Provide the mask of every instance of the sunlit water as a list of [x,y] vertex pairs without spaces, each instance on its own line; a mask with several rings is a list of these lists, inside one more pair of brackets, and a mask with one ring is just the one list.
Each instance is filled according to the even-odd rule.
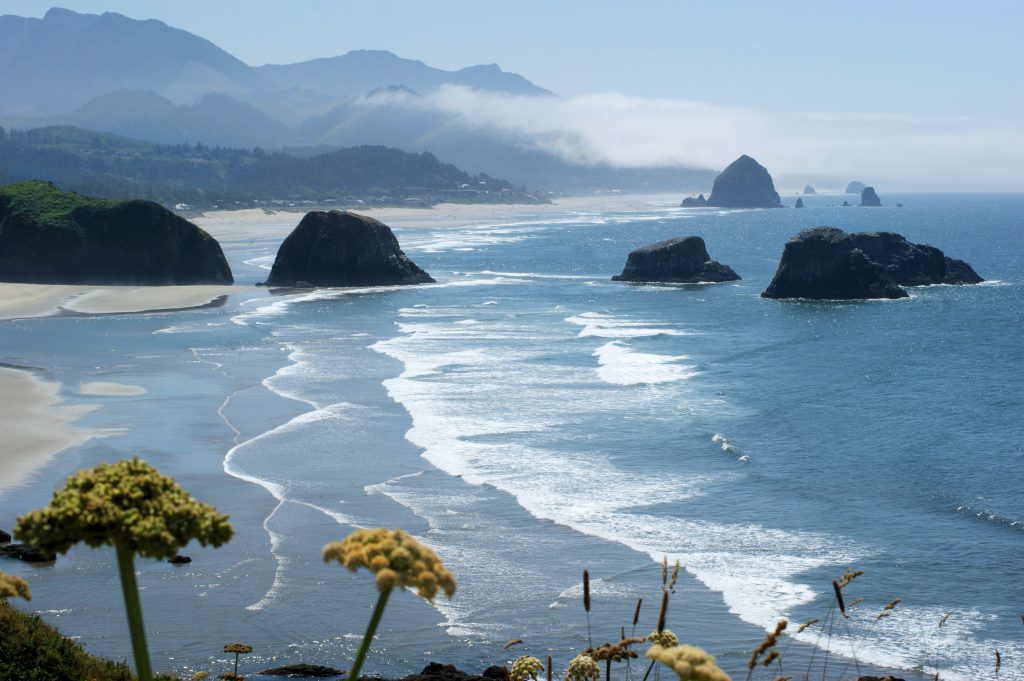
[[[654,205],[644,214],[568,214],[455,229],[398,231],[404,250],[440,283],[412,288],[234,296],[219,308],[147,315],[73,316],[0,323],[0,362],[42,368],[39,375],[62,382],[68,402],[104,404],[81,423],[108,435],[64,453],[26,486],[0,494],[0,528],[38,504],[74,469],[133,454],[143,455],[202,499],[231,514],[238,536],[219,550],[189,547],[190,566],[139,562],[146,620],[157,669],[221,671],[222,645],[235,640],[254,645],[243,671],[297,661],[347,667],[376,597],[370,577],[321,563],[320,547],[357,526],[403,526],[434,547],[460,582],[456,598],[429,606],[407,593],[392,600],[367,671],[401,676],[436,658],[476,672],[522,653],[556,657],[556,675],[588,639],[579,575],[587,567],[593,578],[592,638],[597,644],[630,632],[636,598],[644,597],[639,634],[653,629],[660,597],[662,557],[686,566],[670,603],[668,624],[683,640],[707,647],[735,677],[745,678],[748,653],[781,616],[799,622],[828,613],[833,580],[851,565],[866,572],[847,589],[847,600],[864,597],[849,619],[809,628],[785,651],[786,674],[820,673],[825,656],[808,644],[829,644],[828,677],[888,667],[964,679],[992,673],[995,648],[1003,655],[1002,679],[1024,679],[1024,460],[1024,198],[1012,195],[911,195],[886,198],[883,209],[834,208],[844,197],[808,197],[806,210],[724,212]],[[916,288],[901,301],[833,303],[761,300],[786,239],[800,229],[824,224],[855,230],[892,230],[966,260],[989,282],[981,286]],[[2,569],[30,577],[35,609],[97,653],[123,659],[130,654],[112,552],[77,548],[50,568],[6,563]],[[743,281],[709,286],[630,285],[611,281],[633,247],[690,233],[704,237],[712,256],[736,269]],[[239,283],[263,280],[278,242],[225,243]],[[92,379],[143,386],[145,395],[100,398],[76,395],[77,384]],[[881,622],[875,616],[894,597],[903,601]],[[509,652],[501,647],[513,637],[525,641]]]

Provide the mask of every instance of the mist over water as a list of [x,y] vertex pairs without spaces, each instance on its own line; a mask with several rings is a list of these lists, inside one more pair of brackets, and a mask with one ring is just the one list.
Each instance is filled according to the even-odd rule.
[[[1022,498],[1024,271],[1020,249],[1024,204],[1018,196],[905,195],[884,198],[906,208],[840,209],[832,197],[807,197],[804,211],[721,211],[653,205],[643,214],[573,214],[449,230],[398,230],[403,249],[439,283],[409,288],[240,296],[221,308],[155,315],[37,319],[0,324],[0,345],[18,350],[3,361],[46,368],[48,376],[71,387],[83,380],[113,380],[146,388],[146,395],[106,398],[84,425],[125,431],[65,452],[31,484],[0,497],[0,519],[41,505],[64,475],[81,466],[139,452],[202,499],[231,514],[238,536],[218,551],[189,547],[194,562],[184,570],[148,561],[140,564],[144,606],[158,669],[197,670],[216,664],[226,640],[244,640],[256,649],[244,673],[291,661],[347,666],[375,596],[371,578],[322,564],[319,548],[358,526],[402,526],[431,545],[460,581],[456,598],[429,606],[405,593],[393,599],[367,670],[400,676],[437,659],[474,671],[518,654],[555,655],[557,672],[587,643],[578,582],[583,567],[592,573],[594,639],[613,641],[643,595],[640,635],[655,627],[662,556],[686,566],[667,623],[683,640],[707,647],[734,676],[744,677],[749,651],[780,616],[798,623],[828,611],[832,581],[850,564],[867,572],[848,589],[865,600],[830,637],[833,651],[879,669],[902,668],[904,678],[973,678],[1001,650],[1004,679],[1023,679],[1019,613],[1024,509]],[[979,287],[920,287],[901,301],[832,303],[761,300],[787,237],[821,223],[856,230],[892,230],[968,261],[989,282]],[[51,568],[3,567],[31,579],[35,607],[94,652],[123,658],[126,643],[111,554],[77,548]],[[633,285],[610,281],[636,246],[690,233],[704,237],[712,257],[735,268],[742,281],[708,286]],[[275,243],[262,254],[249,247],[233,264],[239,282],[257,281]],[[794,670],[807,665],[809,646],[789,650]],[[903,599],[890,617],[876,623],[877,612],[894,597]],[[813,627],[797,638],[805,644],[820,640]],[[512,637],[525,639],[513,652],[501,648]],[[81,340],[69,352],[68,333]]]

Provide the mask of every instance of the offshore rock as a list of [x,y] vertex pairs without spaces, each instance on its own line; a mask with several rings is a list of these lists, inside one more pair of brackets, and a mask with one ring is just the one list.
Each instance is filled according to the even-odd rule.
[[803,194],[808,195],[814,195],[817,193],[814,188],[810,185],[805,185],[805,186],[803,190]]
[[374,219],[346,211],[309,211],[281,245],[266,285],[277,287],[297,287],[300,283],[305,287],[337,287],[407,285],[434,282],[432,278],[409,259],[400,248],[398,241],[389,227]]
[[682,200],[681,207],[705,207],[709,204],[702,193],[697,197],[687,197]]
[[11,541],[12,537],[10,534],[0,529],[0,543],[8,543]]
[[691,236],[672,239],[651,244],[632,251],[628,256],[626,265],[622,273],[611,278],[616,281],[645,282],[684,283],[718,282],[740,280],[739,275],[729,267],[711,260],[702,237]]
[[787,242],[777,270],[770,284],[760,296],[767,298],[846,299],[903,298],[909,295],[896,284],[883,266],[871,260],[858,248],[850,235],[835,227],[820,227],[802,231]]
[[847,194],[861,194],[866,186],[864,183],[857,181],[851,181],[847,186],[845,192]]
[[30,544],[10,544],[5,546],[0,546],[0,557],[15,559],[34,563],[53,562],[56,557],[45,553],[35,546]]
[[939,249],[931,245],[910,243],[900,234],[889,232],[873,232],[850,234],[854,247],[861,249],[870,260],[883,266],[890,277],[900,286],[915,286],[939,284],[976,284],[984,281],[966,262],[948,257]]
[[299,663],[265,670],[258,673],[259,675],[285,677],[335,677],[345,675],[345,671],[326,666]]
[[774,187],[773,181],[766,168],[749,156],[743,155],[732,163],[716,177],[711,194],[707,201],[708,206],[731,208],[772,208],[781,206],[780,198]]
[[420,673],[406,676],[400,681],[494,681],[498,679],[507,678],[504,668],[499,668],[503,676],[495,677],[493,666],[479,676],[471,675],[458,669],[454,665],[430,662]]
[[881,203],[880,199],[875,191],[874,187],[868,187],[864,188],[861,194],[861,201],[860,206],[875,207],[880,207]]
[[794,207],[797,208],[804,208],[804,204],[801,198],[799,196],[796,200]]
[[141,200],[113,201],[64,192],[47,182],[30,181],[0,187],[0,281],[47,284],[152,285],[230,284],[234,281],[229,266],[217,241],[200,228],[154,202]]

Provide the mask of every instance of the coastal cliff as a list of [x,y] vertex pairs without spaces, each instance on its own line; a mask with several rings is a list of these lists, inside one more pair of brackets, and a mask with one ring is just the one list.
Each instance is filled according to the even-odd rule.
[[143,200],[113,201],[64,192],[48,182],[29,181],[0,187],[0,281],[22,283],[120,285],[171,285],[230,284],[234,280],[219,243],[202,229],[153,202]]

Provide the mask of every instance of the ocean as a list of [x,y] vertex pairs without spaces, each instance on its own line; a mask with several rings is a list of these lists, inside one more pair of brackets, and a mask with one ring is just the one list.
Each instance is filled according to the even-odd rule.
[[[406,592],[392,597],[365,671],[399,677],[438,659],[475,673],[523,654],[554,657],[556,676],[581,649],[630,634],[637,597],[643,597],[637,634],[653,630],[661,597],[663,557],[685,567],[669,603],[667,624],[682,640],[707,648],[734,678],[745,678],[750,652],[781,617],[790,619],[782,672],[836,678],[889,669],[908,679],[994,679],[995,649],[1002,655],[1001,679],[1024,679],[1024,195],[909,194],[883,196],[883,208],[840,208],[844,196],[804,196],[805,210],[682,209],[653,201],[647,211],[521,215],[461,228],[395,230],[405,252],[439,281],[427,286],[281,293],[255,289],[205,309],[128,315],[73,315],[0,322],[0,360],[61,384],[66,403],[103,405],[77,422],[95,436],[62,454],[23,485],[0,493],[0,527],[11,529],[16,515],[41,505],[74,469],[138,454],[175,478],[196,497],[231,515],[237,536],[218,550],[189,545],[190,565],[136,564],[155,669],[227,671],[222,645],[236,640],[253,646],[242,673],[298,661],[348,667],[376,599],[372,577],[321,562],[320,548],[357,527],[402,527],[433,547],[460,583],[455,598],[430,605]],[[890,230],[968,261],[987,282],[977,286],[912,287],[908,300],[822,303],[760,299],[789,236],[820,224],[856,231]],[[113,552],[77,547],[50,567],[4,562],[2,569],[28,578],[35,597],[26,605],[98,654],[124,660],[130,652]],[[743,280],[715,285],[638,285],[610,281],[637,246],[686,234],[703,236],[712,258],[734,267]],[[264,280],[280,240],[225,242],[238,284]],[[825,620],[833,599],[832,582],[849,567],[865,571],[845,591],[850,617]],[[77,391],[88,380],[142,386],[145,394],[95,397]],[[582,610],[582,570],[591,573],[592,610]],[[887,602],[899,598],[889,617],[875,619]],[[644,659],[631,661],[631,675],[639,679]],[[824,618],[797,635],[797,623]]]

